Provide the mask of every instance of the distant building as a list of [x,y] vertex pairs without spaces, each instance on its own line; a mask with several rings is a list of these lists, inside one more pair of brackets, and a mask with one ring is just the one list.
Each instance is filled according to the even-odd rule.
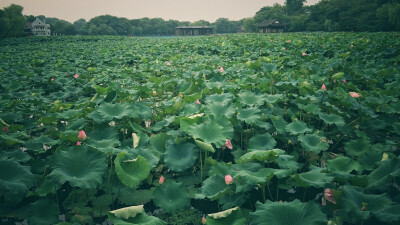
[[245,30],[243,26],[241,26],[241,27],[237,29],[237,33],[245,33]]
[[270,20],[265,20],[257,25],[259,30],[259,33],[282,33],[285,26],[282,22],[276,19],[272,19]]
[[27,23],[25,30],[29,33],[30,33],[36,36],[50,36],[51,32],[50,25],[45,23],[45,21],[43,21],[38,18],[36,18],[34,22],[30,23]]
[[213,33],[212,28],[209,26],[180,26],[175,28],[175,35],[180,36],[188,36],[205,35],[209,35]]

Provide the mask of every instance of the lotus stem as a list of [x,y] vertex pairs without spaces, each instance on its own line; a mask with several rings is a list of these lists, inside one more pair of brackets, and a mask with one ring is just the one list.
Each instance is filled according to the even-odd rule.
[[89,101],[93,102],[98,98],[99,94],[100,93],[96,93],[95,96]]
[[201,179],[201,184],[203,181],[203,168],[202,161],[201,150],[199,151],[200,157],[199,155],[200,161],[200,165]]
[[267,187],[271,200],[272,201],[274,201],[270,190],[269,185],[270,182],[268,182]]
[[6,126],[11,126],[7,124],[4,120],[0,118],[0,123],[1,123]]
[[266,200],[265,195],[265,186],[267,185],[263,184],[262,190],[263,194],[263,202],[264,204]]

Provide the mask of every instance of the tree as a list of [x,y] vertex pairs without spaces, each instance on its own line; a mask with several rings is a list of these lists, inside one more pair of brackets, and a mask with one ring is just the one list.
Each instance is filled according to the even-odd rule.
[[9,37],[14,37],[23,36],[24,34],[24,28],[26,24],[26,18],[22,15],[23,7],[22,7],[18,5],[12,4],[8,7],[5,7],[4,10],[0,10],[0,38]]
[[306,0],[286,0],[285,2],[287,13],[288,15],[292,15],[297,13],[298,12],[302,9],[303,5]]
[[255,22],[254,18],[246,18],[244,21],[243,25],[244,27],[245,32],[257,32],[257,24]]
[[239,28],[237,24],[238,23],[234,21],[230,21],[226,18],[218,18],[214,24],[216,31],[216,33],[236,33],[237,29]]
[[85,24],[86,26],[86,20],[82,18],[78,20],[73,23],[73,24],[76,34],[80,34],[83,35],[88,34],[88,29],[87,31]]

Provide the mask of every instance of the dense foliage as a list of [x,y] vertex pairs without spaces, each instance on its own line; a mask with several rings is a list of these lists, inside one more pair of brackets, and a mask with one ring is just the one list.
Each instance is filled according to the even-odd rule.
[[117,224],[192,224],[250,224],[336,224],[400,224],[400,199],[399,190],[400,162],[399,154],[400,120],[399,84],[400,39],[398,33],[295,33],[268,35],[241,35],[171,38],[139,38],[95,36],[10,39],[0,42],[0,125],[0,218],[3,224],[26,221],[30,224],[96,224],[108,219]]

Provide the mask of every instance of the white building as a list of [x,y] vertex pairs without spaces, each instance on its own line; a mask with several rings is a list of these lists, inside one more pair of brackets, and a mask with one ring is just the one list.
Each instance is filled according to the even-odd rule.
[[38,18],[37,17],[35,21],[31,23],[31,32],[36,36],[50,36],[51,32],[50,28],[50,24],[46,24],[45,21],[43,21]]

